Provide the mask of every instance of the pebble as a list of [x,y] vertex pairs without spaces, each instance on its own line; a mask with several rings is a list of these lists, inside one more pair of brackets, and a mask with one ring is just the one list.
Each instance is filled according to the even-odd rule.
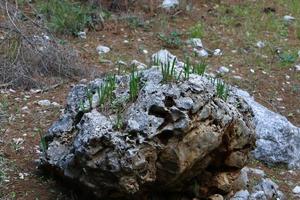
[[123,42],[124,44],[128,44],[130,42],[128,40],[124,40]]
[[203,44],[201,39],[199,38],[191,38],[193,39],[189,39],[187,42],[187,44],[188,44],[195,48],[203,48]]
[[98,53],[99,54],[105,54],[109,52],[110,52],[110,48],[105,46],[99,45],[99,47],[98,45],[96,49]]
[[48,100],[40,100],[39,102],[38,100],[38,105],[45,107],[47,107],[51,105],[51,102]]
[[223,74],[229,73],[230,70],[226,67],[225,66],[221,66],[217,71],[218,73]]
[[265,43],[262,41],[258,41],[256,44],[256,45],[258,48],[262,48],[265,47]]
[[254,69],[250,69],[251,74],[252,73],[255,73],[255,70]]
[[295,71],[300,72],[300,64],[296,65],[295,65],[294,69],[295,67]]
[[223,54],[222,50],[220,49],[215,49],[213,53],[214,56],[222,56]]
[[297,186],[292,190],[294,194],[300,194],[300,186]]
[[142,50],[143,54],[148,54],[148,50],[144,49]]
[[233,78],[237,80],[242,80],[242,77],[237,75],[234,75]]
[[80,37],[82,39],[86,39],[87,37],[86,32],[82,31],[77,33],[78,37]]
[[284,21],[286,22],[290,22],[295,20],[295,17],[289,15],[285,15],[283,18]]
[[194,48],[194,52],[200,57],[208,57],[209,54],[208,53],[205,49],[197,50],[199,49]]

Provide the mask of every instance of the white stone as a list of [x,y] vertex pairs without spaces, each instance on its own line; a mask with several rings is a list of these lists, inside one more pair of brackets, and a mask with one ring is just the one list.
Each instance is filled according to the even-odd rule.
[[300,194],[300,186],[297,186],[292,190],[294,194]]
[[208,57],[209,54],[208,53],[205,49],[197,50],[199,49],[194,48],[194,52],[198,55],[196,56],[203,57]]
[[148,50],[144,49],[142,50],[143,54],[148,54]]
[[265,42],[261,41],[258,41],[256,44],[257,47],[260,48],[264,48],[265,46]]
[[136,60],[134,60],[131,62],[131,66],[133,66],[137,68],[138,70],[142,70],[147,68],[147,64],[146,66],[145,64],[140,62]]
[[217,71],[218,73],[223,74],[229,73],[230,70],[226,67],[225,66],[221,66]]
[[203,44],[200,38],[193,38],[188,40],[187,39],[187,44],[193,46],[191,47],[199,48],[203,48]]
[[237,80],[242,80],[242,77],[237,75],[234,75],[233,78]]
[[51,105],[51,102],[49,100],[45,99],[46,100],[42,100],[38,101],[38,105],[46,107]]
[[285,15],[283,18],[284,21],[286,22],[290,22],[295,20],[295,17],[293,17],[289,15]]
[[56,102],[52,102],[51,105],[55,107],[60,107],[61,105],[60,104]]
[[294,67],[296,71],[300,72],[300,64],[296,65],[294,66],[296,67]]
[[110,52],[110,48],[105,46],[99,45],[99,47],[98,45],[96,49],[98,53],[99,54],[105,54],[109,52]]
[[86,32],[82,31],[77,33],[78,37],[83,38],[81,39],[86,39],[87,37]]
[[128,40],[124,40],[123,42],[124,44],[128,44],[130,42]]
[[254,69],[250,69],[251,74],[252,73],[255,73],[255,70]]
[[222,50],[220,49],[215,49],[213,53],[214,56],[222,56],[223,54]]
[[179,6],[179,0],[164,0],[161,6],[163,8],[168,10],[177,6],[178,4]]

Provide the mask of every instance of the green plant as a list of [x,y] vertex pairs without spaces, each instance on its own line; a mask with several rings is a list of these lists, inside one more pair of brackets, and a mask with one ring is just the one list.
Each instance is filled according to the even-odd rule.
[[139,91],[139,75],[138,77],[137,73],[134,68],[133,68],[132,72],[131,72],[129,84],[130,100],[133,101],[134,101],[138,95]]
[[225,101],[227,101],[228,95],[229,97],[229,86],[221,80],[217,79],[215,83],[216,84],[216,88],[217,96]]
[[168,82],[173,81],[176,77],[175,66],[176,62],[176,58],[174,58],[172,62],[169,61],[166,63],[161,64],[161,70],[163,78],[163,82]]
[[117,112],[116,120],[115,124],[115,128],[118,130],[121,130],[124,124],[122,116],[121,107],[118,107]]
[[191,38],[200,38],[204,37],[205,33],[204,26],[201,22],[198,22],[197,24],[189,28],[188,32],[188,36]]
[[282,53],[278,55],[280,59],[282,67],[283,66],[284,66],[295,63],[297,61],[297,57],[296,53],[282,52],[284,53]]
[[204,75],[205,71],[207,67],[207,65],[204,61],[199,63],[198,63],[193,66],[193,73],[195,73],[199,75]]
[[189,57],[188,56],[185,60],[184,67],[183,66],[184,75],[184,79],[187,80],[188,80],[191,72],[192,66],[191,66]]
[[89,26],[93,27],[94,25],[93,19],[96,12],[96,9],[88,5],[77,2],[66,0],[46,0],[48,1],[41,0],[37,0],[37,5],[38,11],[46,17],[49,28],[56,32],[62,33],[75,34],[80,31],[84,29],[85,27]]
[[98,96],[99,101],[99,105],[100,109],[102,109],[104,105],[107,101],[111,103],[112,102],[114,98],[113,95],[113,91],[115,90],[116,86],[116,79],[115,75],[108,75],[103,83],[96,89]]
[[42,135],[41,131],[39,131],[40,141],[40,147],[44,155],[45,156],[46,156],[46,152],[48,147],[47,144],[45,137],[43,136]]
[[160,33],[158,34],[158,38],[162,41],[164,42],[164,46],[166,47],[175,48],[179,48],[183,43],[180,37],[182,35],[178,32],[176,31],[174,31],[167,35],[162,33]]
[[89,105],[89,109],[92,109],[93,95],[93,93],[91,89],[87,88],[86,93],[86,94],[88,101]]

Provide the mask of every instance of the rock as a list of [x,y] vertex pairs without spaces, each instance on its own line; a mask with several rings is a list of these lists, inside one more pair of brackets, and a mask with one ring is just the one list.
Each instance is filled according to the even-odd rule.
[[197,56],[202,57],[208,57],[209,56],[208,52],[204,49],[199,49],[201,50],[194,48],[194,50],[193,50]]
[[241,190],[237,192],[230,200],[249,200],[249,196],[250,196],[249,192],[246,190]]
[[177,57],[172,54],[167,50],[161,50],[157,52],[158,53],[153,54],[151,58],[153,62],[157,62],[161,64],[166,64],[171,63],[175,60],[174,59],[176,60],[176,64],[178,62]]
[[99,45],[99,47],[98,45],[96,49],[98,53],[99,54],[105,54],[109,52],[110,52],[110,48],[105,46]]
[[38,105],[39,105],[43,107],[49,107],[51,104],[52,103],[48,100],[40,100],[38,101]]
[[254,69],[250,69],[251,74],[252,73],[255,73],[255,70]]
[[296,186],[292,191],[295,195],[296,194],[300,195],[300,186]]
[[148,50],[144,49],[142,51],[143,54],[147,55],[149,53]]
[[213,55],[216,56],[222,56],[223,54],[221,49],[216,49],[213,51]]
[[[216,190],[222,194],[228,193],[232,190],[234,182],[238,177],[242,166],[248,158],[248,154],[253,148],[255,141],[255,135],[252,120],[253,113],[245,101],[232,93],[231,100],[227,102],[217,97],[215,85],[207,77],[191,74],[188,80],[181,80],[163,84],[161,70],[157,68],[150,68],[140,72],[140,80],[143,85],[140,91],[136,101],[127,103],[122,114],[123,128],[117,128],[115,119],[116,111],[110,107],[102,110],[97,107],[80,112],[80,102],[87,103],[86,91],[87,87],[93,92],[104,82],[104,78],[94,80],[86,85],[80,84],[73,87],[68,96],[67,103],[64,113],[59,120],[52,125],[45,136],[47,147],[45,153],[40,155],[40,167],[44,169],[55,173],[59,176],[81,186],[99,198],[108,199],[139,199],[146,194],[152,195],[162,192],[169,195],[175,192],[188,193],[195,184],[199,187],[198,196],[207,199]],[[116,87],[113,93],[116,99],[128,97],[129,89],[128,90],[129,78],[127,74],[123,76],[116,76]],[[164,51],[166,56],[163,61],[170,59],[169,54]]]
[[242,80],[243,78],[241,76],[235,75],[232,77],[237,80]]
[[296,18],[288,15],[285,15],[283,18],[284,21],[289,23],[290,22],[294,21],[295,19]]
[[116,62],[117,65],[122,66],[127,66],[127,63],[124,61],[120,60]]
[[256,102],[247,92],[237,89],[235,93],[239,96],[243,98],[251,107],[254,113],[254,120],[256,127],[256,136],[257,134],[256,148],[253,152],[255,158],[264,162],[268,164],[287,164],[291,168],[300,168],[300,129],[292,124],[283,116],[277,113],[271,111],[265,107]]
[[78,37],[83,38],[81,39],[86,39],[87,37],[86,32],[82,31],[77,33]]
[[256,43],[256,47],[260,48],[264,48],[266,45],[264,44],[266,43],[262,41],[259,41]]
[[273,199],[271,198],[279,199],[283,199],[283,194],[277,189],[279,188],[277,184],[274,183],[271,179],[267,178],[266,179],[262,179],[262,181],[252,189],[255,191],[251,194],[250,200],[252,196],[253,197],[258,199],[258,197],[262,199]]
[[142,70],[147,68],[147,65],[136,60],[132,60],[131,65],[132,67],[136,67],[137,70]]
[[194,38],[187,40],[187,44],[190,45],[195,48],[201,48],[199,49],[203,48],[202,40],[199,38]]
[[295,67],[295,71],[300,72],[300,65],[295,65],[294,69]]
[[211,196],[210,195],[209,200],[224,200],[223,196],[219,194],[215,194]]
[[161,7],[167,10],[169,10],[173,8],[174,8],[179,5],[179,0],[164,0],[162,3]]
[[220,74],[224,74],[229,73],[230,70],[226,67],[224,66],[222,66],[216,71]]

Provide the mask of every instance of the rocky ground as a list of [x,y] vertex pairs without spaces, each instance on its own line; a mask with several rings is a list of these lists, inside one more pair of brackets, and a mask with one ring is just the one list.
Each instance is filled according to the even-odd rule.
[[[250,1],[241,1],[232,0],[220,3],[206,2],[195,2],[193,9],[187,12],[150,15],[138,12],[122,14],[122,20],[109,20],[104,31],[86,31],[86,38],[61,36],[78,50],[85,63],[92,65],[99,71],[105,72],[121,69],[127,70],[132,60],[137,60],[144,63],[149,63],[151,54],[165,47],[184,61],[184,55],[191,55],[193,62],[205,61],[208,65],[207,72],[220,76],[228,82],[250,92],[260,103],[272,110],[286,116],[295,126],[300,126],[300,73],[299,69],[300,33],[299,27],[300,21],[300,3],[294,0]],[[2,89],[0,96],[0,199],[42,199],[78,199],[78,194],[62,185],[51,177],[40,174],[36,167],[37,152],[39,149],[40,137],[59,116],[66,102],[66,96],[71,87],[76,82],[66,82],[44,91],[34,90],[26,91]],[[262,177],[268,177],[279,186],[279,190],[283,192],[288,199],[299,199],[299,188],[295,187],[300,185],[300,170],[289,170],[286,166],[268,166],[253,159],[247,167],[263,170],[265,174],[253,173],[249,175],[254,177],[250,183],[249,188],[256,185]],[[195,26],[199,21],[202,28],[196,34],[201,38],[203,47],[198,43],[198,48],[195,55],[193,48],[185,43],[191,36],[185,33]],[[175,32],[180,35],[170,42],[163,37],[158,37],[158,33],[167,35]],[[98,54],[103,49],[99,45],[110,47],[110,52]],[[206,53],[213,55],[206,58]]]

